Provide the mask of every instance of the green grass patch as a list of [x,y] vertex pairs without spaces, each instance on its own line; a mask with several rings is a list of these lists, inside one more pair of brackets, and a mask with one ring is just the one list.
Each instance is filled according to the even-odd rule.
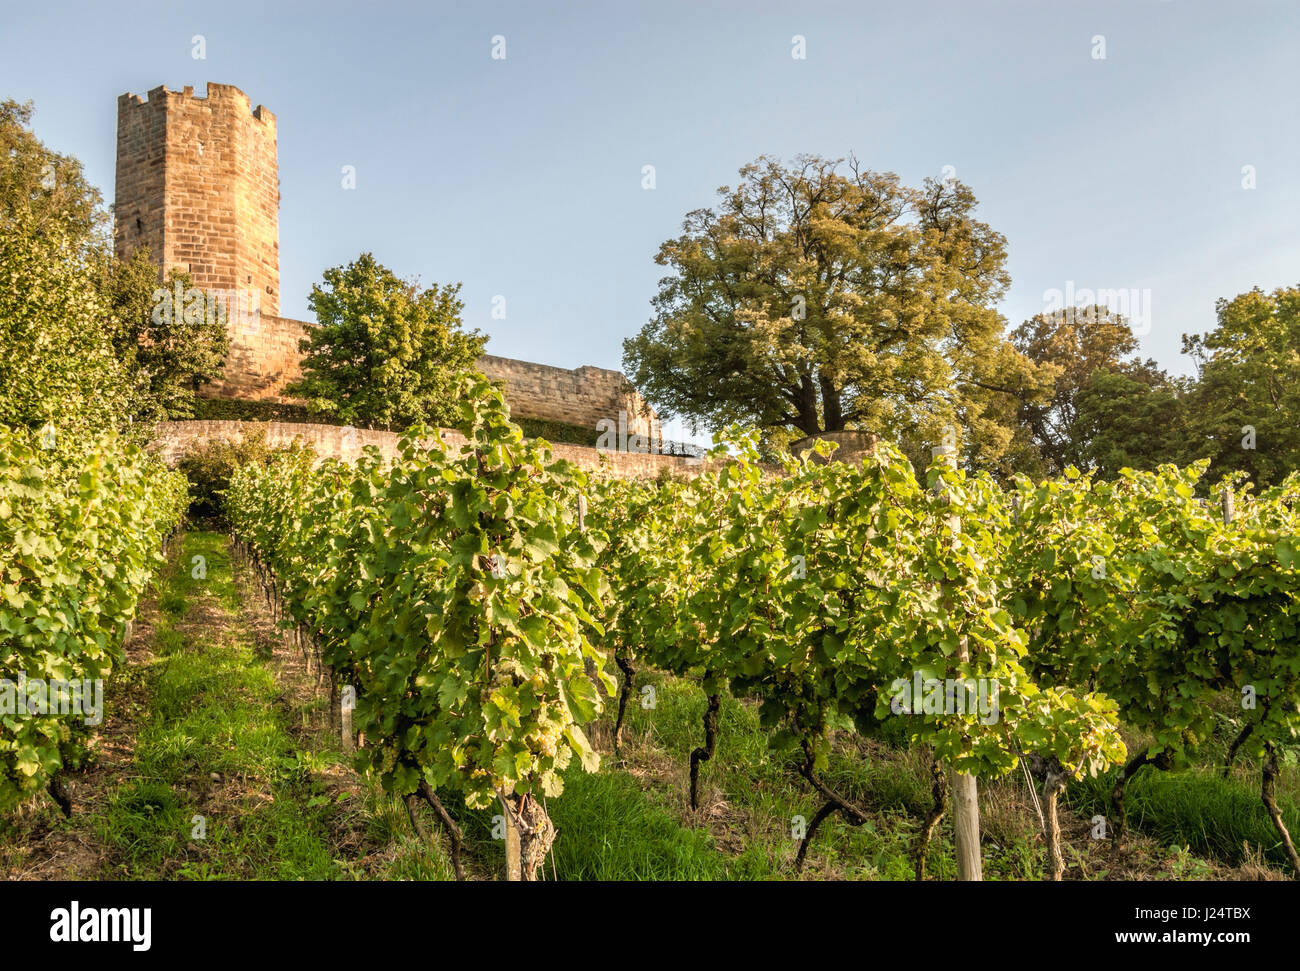
[[290,735],[273,672],[255,657],[253,637],[237,616],[238,599],[223,536],[191,532],[161,579],[160,611],[155,632],[156,656],[142,680],[150,714],[137,731],[131,767],[92,822],[112,852],[115,875],[129,878],[258,879],[326,879],[346,874],[334,858],[329,837],[330,810]]
[[563,443],[594,447],[600,435],[595,429],[552,420],[512,416],[511,420],[519,426],[526,438],[541,438],[553,443]]
[[194,420],[228,420],[237,421],[341,424],[327,414],[313,416],[306,406],[262,401],[215,398],[196,398],[194,405]]
[[[1125,801],[1128,825],[1168,846],[1187,847],[1193,852],[1239,866],[1248,856],[1247,847],[1258,847],[1271,864],[1289,869],[1287,857],[1260,797],[1258,777],[1251,783],[1237,773],[1224,780],[1214,769],[1201,767],[1178,772],[1162,772],[1147,766],[1127,786]],[[1071,784],[1067,792],[1066,803],[1080,815],[1111,815],[1110,794],[1118,773],[1110,773]],[[1295,805],[1279,797],[1285,822],[1292,835],[1300,834],[1300,814]]]
[[[774,754],[769,745],[770,732],[760,725],[756,707],[724,694],[721,705],[715,757],[700,767],[701,798],[707,799],[710,789],[720,792],[727,846],[732,847],[730,878],[792,879],[800,817],[806,826],[822,803],[798,774],[793,757]],[[913,752],[880,744],[878,757],[869,757],[853,746],[839,746],[823,775],[825,781],[870,814],[867,823],[855,828],[834,814],[821,825],[811,847],[804,875],[852,879],[912,879],[912,845],[920,817],[930,802],[928,769]],[[652,790],[649,794],[658,804],[686,815],[689,755],[703,740],[702,720],[708,700],[697,683],[645,670],[637,677],[637,697],[629,702],[624,741],[633,760],[655,750],[680,765],[679,791]],[[1033,853],[1023,840],[1020,845],[996,846],[986,859],[986,873],[991,878],[1038,879]],[[942,829],[932,842],[929,864],[931,875],[942,878],[955,876],[950,840]],[[643,707],[642,686],[654,687],[654,708]]]
[[651,804],[634,780],[622,772],[585,773],[580,770],[567,773],[564,794],[548,805],[559,836],[554,845],[553,867],[548,863],[546,877],[567,880],[705,880],[762,879],[772,877],[770,866],[757,845],[734,862],[717,851],[708,833],[683,828],[666,811]]

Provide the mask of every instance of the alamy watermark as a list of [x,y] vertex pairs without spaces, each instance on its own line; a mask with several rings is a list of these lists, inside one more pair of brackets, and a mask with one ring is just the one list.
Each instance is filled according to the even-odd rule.
[[79,943],[84,942],[117,942],[130,943],[134,952],[150,951],[152,914],[151,908],[107,908],[82,907],[79,901],[73,900],[68,908],[57,908],[51,911],[49,939],[53,942]]
[[152,293],[153,308],[151,318],[155,325],[162,326],[183,323],[191,325],[217,323],[228,327],[232,322],[237,326],[256,328],[260,323],[261,294],[257,290],[184,288],[178,280],[172,289],[157,288]]
[[595,447],[599,452],[614,452],[663,455],[685,457],[688,464],[699,464],[706,450],[694,444],[670,441],[664,438],[659,420],[653,416],[647,421],[645,434],[632,430],[629,425],[629,418],[627,410],[619,410],[617,421],[612,418],[603,418],[597,421],[595,426],[598,436]]
[[996,680],[983,678],[951,679],[924,678],[918,670],[911,680],[898,678],[891,685],[891,710],[895,715],[910,714],[979,714],[981,724],[987,725],[996,723],[1000,716],[998,703],[999,685]]
[[1101,306],[1113,313],[1126,318],[1135,336],[1145,336],[1151,332],[1151,292],[1150,288],[1106,289],[1093,290],[1086,288],[1076,289],[1074,281],[1067,280],[1064,290],[1053,288],[1043,291],[1044,311],[1049,315],[1063,312],[1066,322],[1073,325],[1077,319],[1090,323],[1094,307]]
[[649,423],[649,434],[643,435],[637,432],[629,432],[628,413],[624,410],[619,410],[617,422],[611,418],[599,419],[596,424],[596,431],[600,433],[596,443],[597,450],[650,454],[661,454],[663,442],[657,419],[651,419]]
[[82,715],[87,726],[96,726],[102,723],[104,710],[102,679],[85,679],[68,682],[60,680],[28,679],[24,671],[19,671],[16,681],[8,678],[0,679],[0,715],[15,715],[24,713],[37,716],[55,716]]

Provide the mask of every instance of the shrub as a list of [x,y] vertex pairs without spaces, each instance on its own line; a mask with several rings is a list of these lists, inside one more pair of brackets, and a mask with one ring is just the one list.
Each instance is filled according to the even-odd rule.
[[187,516],[193,520],[223,520],[225,516],[225,491],[235,470],[247,464],[268,464],[277,452],[307,450],[308,446],[297,445],[273,449],[267,445],[265,429],[258,429],[233,442],[214,439],[190,446],[178,461],[178,469],[189,479],[191,500]]

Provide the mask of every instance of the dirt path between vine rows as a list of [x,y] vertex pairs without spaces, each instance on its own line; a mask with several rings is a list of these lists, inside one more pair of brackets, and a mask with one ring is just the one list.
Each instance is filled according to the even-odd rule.
[[93,740],[89,764],[64,776],[74,811],[66,820],[46,796],[22,806],[0,834],[0,875],[9,879],[248,879],[365,877],[367,852],[384,848],[367,836],[368,818],[350,807],[361,803],[355,772],[328,756],[328,706],[317,702],[316,680],[302,657],[278,632],[248,579],[230,560],[228,538],[214,533],[189,533],[178,543],[141,608],[125,650],[125,662],[106,686],[105,722]]

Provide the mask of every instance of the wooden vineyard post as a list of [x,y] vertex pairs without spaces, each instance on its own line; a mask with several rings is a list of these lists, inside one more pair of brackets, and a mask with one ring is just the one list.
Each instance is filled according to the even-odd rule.
[[1222,495],[1222,511],[1223,523],[1226,525],[1231,525],[1235,517],[1235,504],[1233,490],[1231,484],[1225,483]]
[[[958,879],[962,881],[982,881],[982,873],[979,831],[978,790],[976,777],[949,769],[952,811],[955,827],[955,849],[957,861]],[[956,449],[954,445],[945,445],[932,448],[932,455],[951,467],[956,466]],[[969,645],[964,635],[958,642],[957,657],[961,662],[969,661]],[[948,517],[949,528],[955,533],[961,530],[961,518],[954,514]],[[943,485],[941,480],[935,484],[936,495],[943,495]]]
[[504,825],[506,868],[506,881],[511,882],[521,882],[523,878],[522,869],[521,838],[515,816],[505,797],[500,797],[504,818]]
[[345,685],[341,693],[340,698],[341,743],[343,755],[352,755],[355,751],[355,737],[353,729],[353,710],[355,706],[355,690],[353,686]]

